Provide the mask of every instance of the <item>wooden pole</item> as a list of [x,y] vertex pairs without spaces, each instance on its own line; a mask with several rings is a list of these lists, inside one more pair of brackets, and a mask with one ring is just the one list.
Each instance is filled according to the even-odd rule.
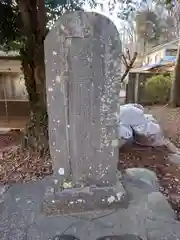
[[3,85],[4,95],[5,105],[6,119],[8,123],[9,121],[8,110],[7,99],[6,88],[5,87],[6,83],[5,78],[5,74],[4,73],[2,74],[3,80]]

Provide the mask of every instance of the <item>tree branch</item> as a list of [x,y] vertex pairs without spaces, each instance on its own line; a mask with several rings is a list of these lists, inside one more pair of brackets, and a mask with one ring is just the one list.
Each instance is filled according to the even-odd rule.
[[134,52],[133,58],[130,60],[130,62],[126,68],[126,69],[121,78],[120,80],[121,84],[129,72],[133,65],[137,57],[137,52]]
[[126,51],[126,54],[129,61],[131,61],[131,58],[130,53],[128,48]]
[[124,55],[125,54],[122,54],[122,59],[123,63],[127,68],[128,66],[128,64],[126,59]]

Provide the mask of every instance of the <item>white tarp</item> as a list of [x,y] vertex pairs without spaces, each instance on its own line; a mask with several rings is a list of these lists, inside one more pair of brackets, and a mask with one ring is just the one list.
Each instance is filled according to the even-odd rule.
[[[157,121],[152,115],[148,114],[144,114],[144,107],[138,104],[126,104],[121,106],[120,105],[119,124],[119,128],[118,130],[120,143],[120,147],[126,143],[130,141],[136,141],[136,143],[147,146],[161,146],[165,144],[165,140],[160,126]],[[133,140],[133,136],[134,134],[135,138]]]

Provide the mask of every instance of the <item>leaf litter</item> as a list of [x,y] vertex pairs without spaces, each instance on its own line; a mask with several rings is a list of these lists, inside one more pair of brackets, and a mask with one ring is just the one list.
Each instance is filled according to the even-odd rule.
[[42,157],[39,152],[31,152],[23,150],[20,145],[20,140],[22,136],[22,132],[18,131],[11,131],[0,135],[0,184],[10,184],[20,182],[26,182],[30,180],[34,180],[43,178],[44,176],[52,174],[52,166],[51,159],[49,155]]

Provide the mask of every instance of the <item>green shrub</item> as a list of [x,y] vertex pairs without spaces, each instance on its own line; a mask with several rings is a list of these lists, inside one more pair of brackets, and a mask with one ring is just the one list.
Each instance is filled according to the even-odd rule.
[[146,96],[148,100],[151,104],[164,104],[168,102],[169,101],[171,88],[172,82],[172,76],[165,76],[161,74],[160,75],[156,75],[148,79],[145,85],[145,88]]

